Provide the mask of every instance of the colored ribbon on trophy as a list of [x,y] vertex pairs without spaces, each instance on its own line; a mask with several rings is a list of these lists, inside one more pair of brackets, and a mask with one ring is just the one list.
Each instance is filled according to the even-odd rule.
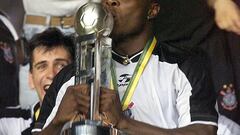
[[[128,108],[128,104],[129,105],[133,95],[138,83],[141,76],[150,58],[155,47],[157,43],[157,41],[155,37],[154,37],[150,40],[149,40],[144,48],[143,53],[142,53],[134,71],[133,75],[127,88],[121,101],[122,106],[122,110],[126,110]],[[111,71],[112,73],[111,88],[114,88],[114,90],[118,90],[116,74],[115,67],[112,61],[112,66]]]

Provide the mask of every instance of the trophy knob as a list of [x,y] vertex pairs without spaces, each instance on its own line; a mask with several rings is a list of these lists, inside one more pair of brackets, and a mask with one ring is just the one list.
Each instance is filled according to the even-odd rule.
[[87,3],[79,8],[75,16],[75,29],[77,33],[81,36],[83,35],[87,35],[95,33],[102,33],[103,36],[109,36],[113,28],[113,18],[110,12],[108,12],[102,7],[101,3],[93,2],[89,2],[91,3]]

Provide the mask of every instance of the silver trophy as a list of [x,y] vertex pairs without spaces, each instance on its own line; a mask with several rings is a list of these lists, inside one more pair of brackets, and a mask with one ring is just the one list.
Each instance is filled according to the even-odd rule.
[[100,88],[101,86],[105,87],[110,88],[111,76],[111,53],[112,41],[109,36],[112,30],[113,26],[113,18],[110,12],[109,12],[102,7],[101,1],[95,1],[91,0],[84,5],[80,7],[76,14],[75,19],[76,38],[75,47],[75,85],[79,84],[86,83],[90,85],[91,91],[91,102],[90,113],[88,119],[84,119],[77,121],[71,121],[65,124],[62,130],[61,135],[115,135],[124,134],[110,126],[104,126],[103,121],[99,120],[99,106]]

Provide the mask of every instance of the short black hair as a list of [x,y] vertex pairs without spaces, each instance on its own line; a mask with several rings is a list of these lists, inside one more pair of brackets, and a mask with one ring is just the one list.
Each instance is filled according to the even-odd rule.
[[47,50],[44,51],[49,51],[55,48],[60,47],[64,47],[69,53],[71,57],[71,58],[73,62],[74,56],[74,44],[73,39],[71,36],[67,36],[62,33],[58,28],[53,27],[47,29],[41,33],[39,33],[35,35],[30,39],[28,48],[29,54],[30,71],[32,71],[33,57],[33,53],[35,49],[39,47],[43,47]]

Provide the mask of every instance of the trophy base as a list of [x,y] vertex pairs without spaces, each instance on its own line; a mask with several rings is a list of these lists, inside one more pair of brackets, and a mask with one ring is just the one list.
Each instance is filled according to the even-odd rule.
[[87,120],[83,120],[85,121],[81,121],[72,123],[72,127],[65,130],[60,134],[62,135],[124,135],[124,133],[114,128],[109,127],[105,126],[102,126],[102,122],[101,121]]

